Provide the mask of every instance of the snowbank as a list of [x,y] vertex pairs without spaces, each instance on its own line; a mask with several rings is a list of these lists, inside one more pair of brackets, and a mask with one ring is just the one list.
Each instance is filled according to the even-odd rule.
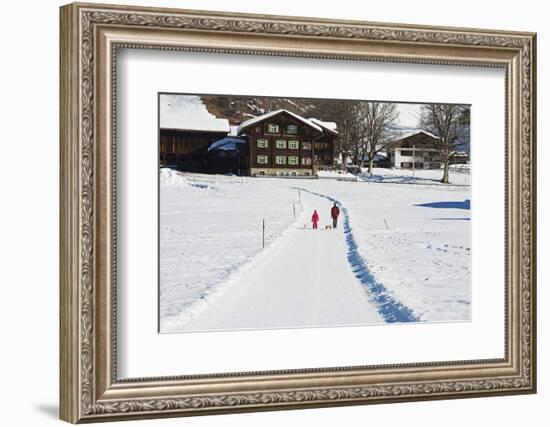
[[168,189],[166,188],[179,189],[184,188],[188,186],[187,180],[178,172],[174,170],[167,168],[162,168],[160,171],[160,184],[161,188]]
[[356,176],[346,171],[334,170],[330,171],[318,171],[316,175],[320,178],[335,179],[356,180]]

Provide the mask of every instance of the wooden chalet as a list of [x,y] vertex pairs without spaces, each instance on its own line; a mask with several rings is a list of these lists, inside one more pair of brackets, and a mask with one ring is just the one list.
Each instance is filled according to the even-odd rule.
[[335,129],[331,130],[289,111],[281,109],[244,121],[238,128],[238,136],[247,140],[249,148],[249,171],[252,176],[272,175],[279,176],[313,176],[320,165],[332,165],[334,148],[334,139],[337,134]]

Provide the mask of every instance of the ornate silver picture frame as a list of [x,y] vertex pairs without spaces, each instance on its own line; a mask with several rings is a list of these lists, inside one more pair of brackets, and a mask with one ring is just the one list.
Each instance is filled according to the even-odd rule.
[[[60,418],[72,423],[346,405],[531,393],[536,392],[536,108],[536,35],[531,33],[347,21],[76,3],[61,7],[60,120],[61,155],[60,254]],[[506,75],[502,96],[505,100],[505,171],[504,254],[504,266],[504,346],[502,358],[394,364],[323,367],[162,377],[122,378],[118,376],[117,347],[122,340],[117,329],[117,267],[117,157],[116,63],[119,49],[142,49],[304,58],[454,66],[491,67],[503,69]]]

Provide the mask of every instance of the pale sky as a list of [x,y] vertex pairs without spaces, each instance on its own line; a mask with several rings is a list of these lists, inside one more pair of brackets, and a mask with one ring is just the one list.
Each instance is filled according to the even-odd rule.
[[398,106],[399,116],[398,123],[403,126],[413,128],[417,128],[420,115],[420,109],[422,104],[407,104],[400,103]]

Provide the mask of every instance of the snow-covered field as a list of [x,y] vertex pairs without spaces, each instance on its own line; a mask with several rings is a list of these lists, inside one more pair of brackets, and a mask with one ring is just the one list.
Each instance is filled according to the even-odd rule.
[[[435,169],[423,169],[412,171],[412,169],[399,169],[377,168],[373,168],[373,176],[369,175],[365,167],[359,179],[371,182],[391,183],[441,185],[440,181],[443,175],[443,170]],[[449,175],[450,184],[459,185],[470,185],[470,174],[458,170],[468,170],[466,169],[453,168],[457,170],[450,170]]]
[[441,188],[417,188],[413,186],[389,186],[358,183],[356,187],[327,189],[347,207],[354,236],[358,243],[359,251],[366,261],[373,276],[386,287],[395,298],[419,315],[420,320],[433,321],[444,321],[467,320],[470,314],[470,210],[469,191],[445,190]]
[[[265,243],[267,247],[282,235],[294,220],[293,207],[296,192],[264,180],[242,179],[234,177],[193,174],[183,174],[162,168],[160,178],[160,308],[162,330],[176,314],[181,321],[200,308],[213,292],[218,292],[223,282],[262,250],[262,220],[266,222]],[[302,206],[296,202],[295,209],[299,213]]]
[[[162,332],[205,330],[328,326],[413,321],[465,321],[470,319],[470,216],[468,188],[451,189],[443,186],[390,185],[320,179],[316,180],[265,178],[247,178],[179,173],[162,169],[160,188],[160,324]],[[325,226],[331,223],[329,211],[334,201],[339,202],[341,213],[337,230],[326,230]],[[313,209],[317,209],[321,217],[319,230],[311,230],[310,219]],[[262,218],[266,224],[266,249],[261,249]]]

